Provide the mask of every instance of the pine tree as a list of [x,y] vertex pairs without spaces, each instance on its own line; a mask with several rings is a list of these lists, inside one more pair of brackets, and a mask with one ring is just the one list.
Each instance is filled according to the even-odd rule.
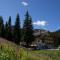
[[8,38],[11,42],[12,40],[12,30],[11,21],[11,17],[10,15],[8,22]]
[[20,21],[19,14],[17,14],[16,19],[16,21],[14,27],[14,32],[13,30],[14,34],[13,32],[14,37],[14,41],[16,44],[20,44],[21,36],[20,25]]
[[5,38],[8,39],[8,23],[6,21],[5,28]]
[[27,48],[32,42],[34,40],[33,31],[32,20],[30,16],[29,15],[28,10],[25,17],[23,28],[24,32],[24,40],[26,43]]
[[0,16],[0,37],[4,37],[4,25],[2,16]]

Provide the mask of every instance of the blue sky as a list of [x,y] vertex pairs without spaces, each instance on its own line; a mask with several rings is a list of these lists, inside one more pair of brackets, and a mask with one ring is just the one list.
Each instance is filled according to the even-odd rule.
[[[28,10],[30,15],[31,15],[33,22],[34,24],[35,22],[34,28],[38,28],[38,29],[42,28],[47,30],[54,31],[60,29],[60,0],[0,0],[0,16],[3,16],[4,22],[5,23],[8,19],[10,15],[12,18],[12,24],[14,24],[16,18],[16,14],[19,13],[20,17],[21,23],[22,24],[24,20],[24,16],[26,12],[27,8]],[[23,2],[27,3],[25,4],[21,3]],[[40,25],[38,25],[39,22]],[[26,4],[27,4],[27,5],[26,6]],[[43,22],[43,23],[42,24],[42,22]],[[43,24],[44,24],[44,25],[43,26]]]

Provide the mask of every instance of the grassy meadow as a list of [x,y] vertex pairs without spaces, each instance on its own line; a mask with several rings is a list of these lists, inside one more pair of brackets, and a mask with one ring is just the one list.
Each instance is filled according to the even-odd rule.
[[18,46],[13,44],[14,45],[7,43],[9,44],[0,44],[0,60],[60,60],[60,51],[56,50],[57,51],[53,50],[38,50],[32,51],[28,51],[28,57],[27,54],[27,50]]

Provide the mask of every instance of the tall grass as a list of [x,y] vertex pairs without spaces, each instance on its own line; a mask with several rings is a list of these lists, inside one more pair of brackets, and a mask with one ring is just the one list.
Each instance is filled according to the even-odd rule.
[[0,45],[0,60],[17,60],[16,56],[17,57],[15,50],[13,48],[6,45]]
[[0,44],[0,60],[60,60],[60,51],[49,51],[45,50],[33,51],[28,51],[28,57],[27,55],[27,51],[25,49],[17,47],[17,48],[14,46],[7,44]]

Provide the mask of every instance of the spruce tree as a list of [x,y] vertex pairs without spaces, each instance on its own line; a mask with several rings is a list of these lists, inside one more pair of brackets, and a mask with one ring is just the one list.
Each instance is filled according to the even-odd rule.
[[4,25],[2,16],[0,16],[0,37],[4,37]]
[[8,22],[8,38],[11,42],[12,40],[12,28],[11,21],[11,17],[10,15]]
[[24,36],[24,40],[26,43],[27,48],[32,42],[34,40],[33,31],[32,20],[30,16],[29,15],[28,10],[25,16],[24,25],[23,24]]
[[14,32],[13,30],[14,34],[13,32],[14,37],[14,41],[16,44],[20,44],[21,36],[20,25],[20,21],[19,14],[17,14],[15,23],[14,28]]
[[9,36],[8,29],[8,23],[6,21],[5,28],[5,38],[8,39],[8,34]]

